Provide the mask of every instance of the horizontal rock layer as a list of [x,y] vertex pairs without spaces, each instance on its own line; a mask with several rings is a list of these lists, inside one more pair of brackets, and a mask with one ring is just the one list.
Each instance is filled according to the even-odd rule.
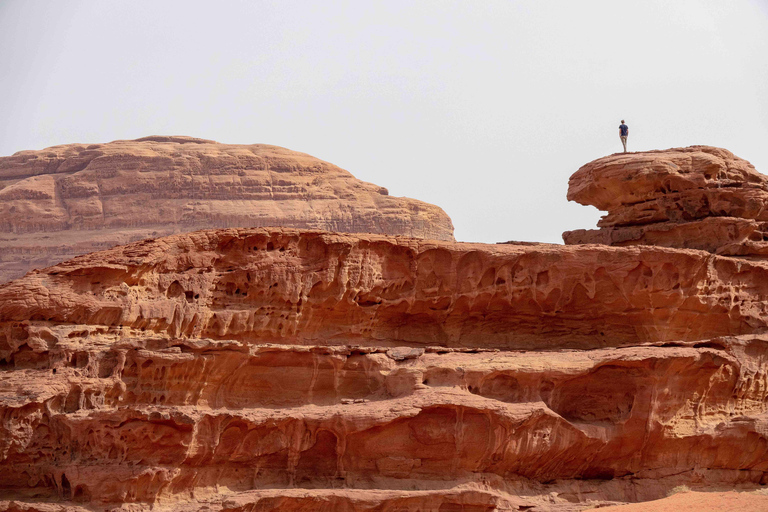
[[[768,268],[698,252],[648,247],[630,248],[460,244],[389,237],[338,235],[288,230],[229,230],[199,232],[140,243],[80,257],[0,287],[0,315],[6,322],[41,321],[67,325],[101,325],[100,333],[144,337],[149,335],[300,344],[441,346],[479,348],[543,348],[617,346],[652,341],[709,339],[714,336],[764,332],[768,318]],[[7,353],[0,337],[0,358]]]
[[0,287],[0,499],[18,500],[6,510],[86,506],[107,509],[121,503],[158,510],[581,510],[585,506],[660,498],[676,486],[756,488],[768,481],[768,395],[766,313],[767,267],[698,251],[645,247],[459,244],[392,237],[258,229],[231,229],[178,235],[83,256]]
[[599,230],[578,230],[563,233],[566,244],[653,245],[671,247],[700,249],[723,255],[764,257],[768,252],[768,178],[756,171],[752,165],[723,149],[704,146],[695,146],[687,148],[614,155],[596,160],[582,167],[570,178],[568,199],[609,212],[598,222]]
[[141,139],[89,145],[75,144],[51,147],[40,151],[24,151],[0,159],[0,283],[20,276],[32,268],[46,267],[78,255],[142,239],[214,227],[286,226],[344,232],[369,232],[453,241],[453,228],[449,217],[437,206],[411,199],[391,197],[385,188],[355,179],[349,172],[308,155],[269,145],[230,145],[186,137],[148,137]]

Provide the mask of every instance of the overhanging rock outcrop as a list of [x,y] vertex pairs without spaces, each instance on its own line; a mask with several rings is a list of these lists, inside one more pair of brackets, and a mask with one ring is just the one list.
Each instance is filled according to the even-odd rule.
[[656,499],[677,486],[755,488],[768,481],[768,306],[768,268],[760,263],[721,257],[702,251],[647,247],[464,244],[372,235],[344,235],[283,229],[226,229],[177,235],[86,255],[0,286],[0,496],[31,504],[46,502],[102,509],[130,502],[133,510],[426,510],[581,510],[585,505]]
[[142,239],[207,228],[278,226],[345,232],[368,232],[453,241],[453,227],[450,219],[440,207],[412,199],[389,196],[385,188],[358,180],[341,168],[308,155],[269,145],[229,145],[196,138],[156,136],[101,144],[69,144],[36,151],[23,151],[0,159],[0,283],[19,277],[32,268],[43,268],[78,255]]
[[563,233],[565,244],[596,243],[621,246],[646,245],[699,249],[723,255],[763,257],[768,255],[768,177],[760,173],[748,162],[723,149],[705,146],[694,146],[686,148],[613,155],[590,162],[578,170],[569,180],[568,199],[608,212],[598,223],[599,230],[577,230]]

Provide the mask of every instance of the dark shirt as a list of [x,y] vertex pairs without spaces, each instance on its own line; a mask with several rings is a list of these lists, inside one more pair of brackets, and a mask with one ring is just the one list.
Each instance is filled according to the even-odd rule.
[[621,124],[619,127],[620,132],[620,136],[628,136],[628,126],[624,124]]

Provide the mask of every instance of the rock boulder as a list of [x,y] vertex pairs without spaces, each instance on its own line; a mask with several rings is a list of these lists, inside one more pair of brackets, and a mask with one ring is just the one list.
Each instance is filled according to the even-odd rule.
[[596,243],[621,246],[634,245],[653,245],[706,250],[717,254],[762,257],[768,254],[768,177],[760,173],[748,162],[723,149],[705,146],[695,146],[686,148],[612,155],[590,162],[578,170],[569,181],[568,199],[608,212],[598,223],[599,230],[578,230],[563,233],[566,244]]
[[158,136],[103,144],[71,144],[34,151],[24,151],[0,159],[0,283],[22,275],[31,268],[43,268],[78,255],[142,239],[207,228],[282,226],[343,232],[369,232],[453,241],[453,228],[449,217],[439,207],[416,200],[389,196],[385,188],[358,180],[341,168],[302,153],[267,145],[229,145],[201,139]]

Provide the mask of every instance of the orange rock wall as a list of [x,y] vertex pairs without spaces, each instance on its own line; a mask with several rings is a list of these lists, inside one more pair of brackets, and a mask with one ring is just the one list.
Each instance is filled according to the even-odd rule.
[[393,237],[259,229],[232,229],[184,234],[86,255],[0,287],[0,497],[30,504],[35,500],[105,509],[129,501],[135,509],[248,510],[578,510],[588,505],[654,499],[678,485],[756,488],[768,480],[766,322],[767,266],[696,251],[646,247],[623,248],[462,244]]

